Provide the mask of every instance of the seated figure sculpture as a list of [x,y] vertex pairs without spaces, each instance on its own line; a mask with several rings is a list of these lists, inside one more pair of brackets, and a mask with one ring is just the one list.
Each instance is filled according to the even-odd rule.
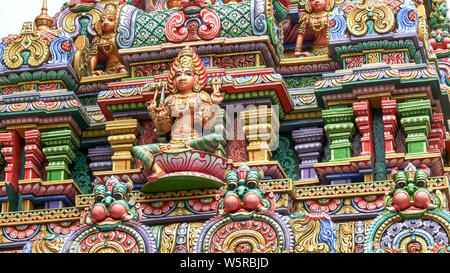
[[156,101],[157,91],[153,100],[147,103],[147,107],[153,124],[159,132],[170,133],[171,138],[169,143],[156,143],[133,147],[132,152],[135,157],[141,160],[146,168],[151,169],[153,173],[148,179],[149,183],[155,181],[165,173],[155,162],[153,155],[162,152],[183,149],[189,149],[207,152],[214,152],[219,146],[222,136],[215,134],[202,134],[207,130],[211,129],[215,121],[215,114],[211,109],[214,105],[218,105],[224,100],[224,95],[216,88],[211,95],[201,90],[206,84],[207,76],[205,67],[194,50],[187,45],[181,51],[178,56],[174,61],[171,67],[168,80],[168,85],[171,95],[164,99],[162,94],[158,105]]
[[[123,73],[127,72],[126,68],[121,61],[118,51],[116,40],[117,12],[116,6],[112,4],[107,4],[104,11],[101,15],[100,20],[97,24],[96,29],[99,36],[94,37],[92,44],[93,44],[92,51],[90,55],[91,71],[93,76],[99,76],[107,74]],[[95,70],[95,68],[99,62],[106,62],[106,67],[105,71],[99,70]]]
[[[302,57],[322,55],[328,55],[329,50],[328,45],[329,14],[334,5],[334,0],[307,0],[305,6],[306,11],[299,20],[299,27],[294,56],[298,57]],[[303,48],[303,44],[308,27],[312,29],[314,33],[314,41],[310,52],[304,51]]]

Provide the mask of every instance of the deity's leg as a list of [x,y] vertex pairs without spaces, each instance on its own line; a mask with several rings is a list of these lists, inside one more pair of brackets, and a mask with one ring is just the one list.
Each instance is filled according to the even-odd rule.
[[214,153],[217,149],[219,147],[220,143],[222,140],[222,136],[218,134],[211,134],[206,136],[205,136],[189,142],[189,146],[195,150],[197,150]]
[[146,168],[151,169],[152,169],[155,163],[155,161],[153,155],[162,152],[161,147],[160,149],[160,144],[146,144],[148,145],[135,146],[132,148],[132,152],[135,157],[141,160]]

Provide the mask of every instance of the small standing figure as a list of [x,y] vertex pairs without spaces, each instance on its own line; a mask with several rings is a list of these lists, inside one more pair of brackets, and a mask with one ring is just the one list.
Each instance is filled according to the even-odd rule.
[[[298,57],[303,56],[303,57],[321,55],[328,55],[329,49],[328,45],[329,43],[328,35],[329,25],[329,14],[334,5],[334,0],[307,0],[305,7],[306,12],[301,17],[299,21],[299,27],[294,56]],[[302,47],[303,45],[305,35],[309,27],[314,31],[315,37],[311,52],[305,52]]]
[[[121,62],[116,41],[117,10],[116,6],[113,4],[107,4],[102,14],[100,20],[97,24],[96,29],[98,36],[94,37],[93,42],[93,46],[90,58],[92,73],[93,76],[99,76],[107,74],[125,73],[127,72],[126,68]],[[105,71],[99,70],[94,70],[98,63],[99,62],[106,62],[106,67]]]

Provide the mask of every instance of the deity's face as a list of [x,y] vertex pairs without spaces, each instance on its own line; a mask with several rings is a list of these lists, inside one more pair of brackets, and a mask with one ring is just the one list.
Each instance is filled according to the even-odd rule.
[[115,28],[115,17],[112,15],[103,15],[100,20],[100,22],[103,33],[108,34],[114,32]]
[[174,85],[177,90],[177,93],[184,94],[188,93],[193,92],[194,85],[198,82],[198,75],[197,75],[189,68],[179,68],[178,70],[177,68],[174,78]]
[[310,0],[310,5],[312,9],[313,12],[321,12],[325,11],[325,9],[328,3],[327,2],[329,1],[325,0]]

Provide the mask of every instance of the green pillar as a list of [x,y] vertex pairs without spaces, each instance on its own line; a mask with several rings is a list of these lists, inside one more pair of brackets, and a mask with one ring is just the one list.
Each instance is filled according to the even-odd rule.
[[428,135],[430,131],[431,118],[432,114],[432,110],[430,100],[412,100],[398,104],[398,111],[400,119],[401,124],[406,134],[406,141],[407,149],[408,153],[427,153],[428,147]]
[[351,150],[352,140],[355,133],[354,118],[353,108],[345,106],[334,106],[329,109],[322,111],[322,118],[325,122],[325,126],[324,128],[326,132],[330,142],[331,157],[330,161],[344,160],[348,160],[351,156],[352,148]]
[[75,158],[76,157],[74,151],[78,149],[80,142],[77,136],[69,129],[61,129],[42,133],[41,134],[41,140],[44,146],[43,151],[49,163],[46,168],[47,174],[47,181],[53,181],[66,180],[70,179],[70,174],[69,167]]

